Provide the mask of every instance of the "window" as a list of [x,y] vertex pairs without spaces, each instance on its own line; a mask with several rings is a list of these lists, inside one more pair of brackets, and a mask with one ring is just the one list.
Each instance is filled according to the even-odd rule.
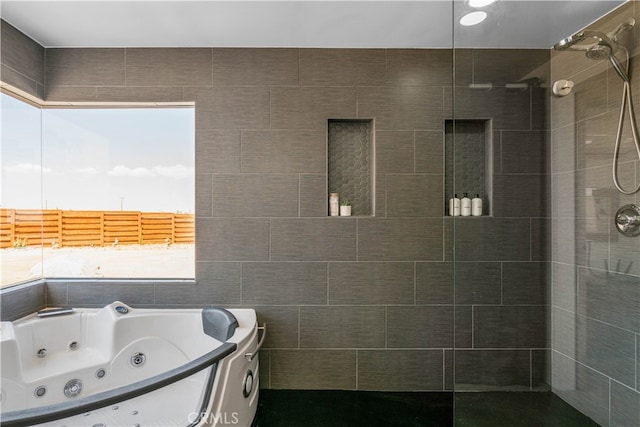
[[[37,136],[23,128],[24,121],[10,121],[3,108],[2,149],[2,286],[35,277],[191,278],[195,276],[194,222],[194,108],[37,108],[26,106],[34,110],[40,126]],[[18,111],[27,109],[14,99],[4,95],[2,101]]]

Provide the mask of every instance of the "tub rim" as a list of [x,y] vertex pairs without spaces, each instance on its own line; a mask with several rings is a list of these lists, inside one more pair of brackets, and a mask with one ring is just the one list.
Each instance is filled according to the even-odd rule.
[[[226,342],[215,349],[181,366],[143,380],[124,386],[79,399],[45,406],[4,413],[0,413],[0,422],[3,427],[18,427],[44,423],[81,414],[93,410],[98,409],[146,394],[191,376],[215,364],[225,357],[236,351],[237,343]],[[217,370],[217,365],[212,372],[214,378]]]

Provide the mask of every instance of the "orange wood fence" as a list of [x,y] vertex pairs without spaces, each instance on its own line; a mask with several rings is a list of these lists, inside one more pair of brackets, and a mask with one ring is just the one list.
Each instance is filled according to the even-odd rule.
[[56,245],[60,247],[73,246],[107,246],[117,244],[153,244],[176,243],[193,243],[195,238],[194,215],[159,212],[121,211],[89,211],[43,210],[0,209],[0,248],[24,246]]

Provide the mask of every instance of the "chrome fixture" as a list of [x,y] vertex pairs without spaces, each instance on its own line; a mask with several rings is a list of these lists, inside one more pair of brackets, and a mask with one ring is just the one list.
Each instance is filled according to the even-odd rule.
[[615,218],[615,222],[618,232],[628,237],[632,237],[640,235],[640,207],[633,204],[629,204],[620,208],[617,212]]
[[[595,60],[609,60],[613,68],[623,82],[622,100],[613,156],[612,174],[615,187],[622,193],[628,195],[634,194],[640,190],[640,183],[630,190],[623,189],[618,179],[618,164],[625,111],[628,109],[633,139],[637,154],[640,160],[640,136],[635,115],[629,77],[629,51],[618,42],[618,36],[624,32],[631,30],[635,24],[635,20],[631,18],[622,23],[613,31],[605,34],[599,31],[586,30],[579,32],[560,41],[554,45],[554,49],[558,51],[572,50],[577,51],[584,51],[587,58]],[[615,55],[620,51],[624,52],[625,60],[624,66]]]

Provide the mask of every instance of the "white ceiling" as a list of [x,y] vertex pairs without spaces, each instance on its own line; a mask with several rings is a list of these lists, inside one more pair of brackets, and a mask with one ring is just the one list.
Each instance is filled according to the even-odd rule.
[[459,17],[470,9],[465,0],[381,1],[223,1],[211,0],[189,1],[142,1],[102,0],[61,1],[1,0],[0,16],[45,47],[319,47],[342,48],[438,48],[467,47],[522,48],[549,48],[557,41],[577,31],[621,4],[624,0],[601,1],[597,0],[500,0],[485,9],[490,14],[486,21],[476,27],[463,27],[457,24]]

